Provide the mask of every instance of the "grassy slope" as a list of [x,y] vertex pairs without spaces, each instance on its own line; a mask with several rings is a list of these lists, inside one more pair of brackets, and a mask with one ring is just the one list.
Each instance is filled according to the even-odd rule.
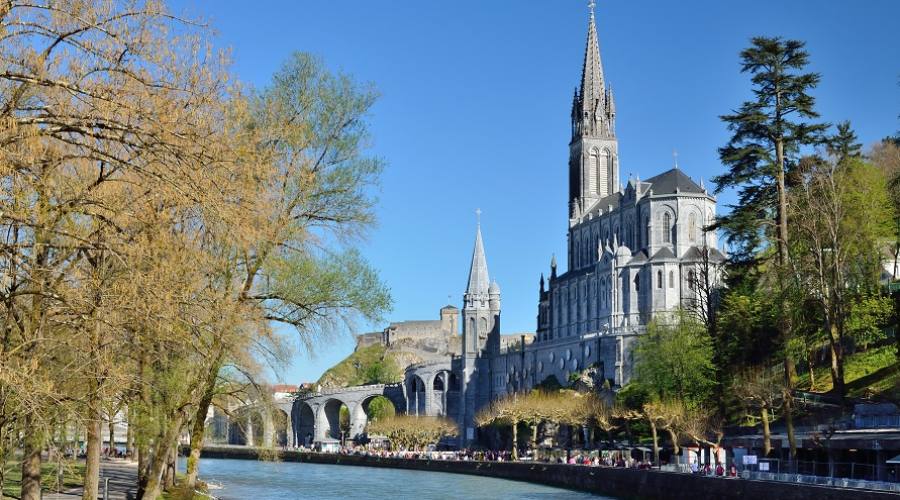
[[[21,480],[21,470],[19,462],[11,461],[6,464],[6,472],[5,479],[2,490],[2,499],[11,498],[18,499],[20,490]],[[80,486],[83,484],[84,463],[80,462],[64,461],[62,465],[63,469],[63,490]],[[56,491],[56,472],[57,470],[56,463],[48,463],[44,462],[42,465],[42,487],[44,491]]]
[[[864,397],[879,396],[894,401],[900,401],[900,364],[895,356],[896,348],[893,344],[881,347],[874,348],[864,352],[857,352],[845,358],[845,378],[848,389],[848,395],[852,397]],[[816,386],[811,389],[815,392],[826,392],[832,389],[832,383],[829,366],[817,367],[815,372]],[[809,386],[809,374],[804,374],[799,377],[798,387],[804,388]]]
[[[364,384],[374,382],[366,378],[370,368],[378,363],[382,363],[386,369],[387,380],[381,382],[399,382],[402,378],[402,374],[395,359],[394,354],[386,351],[384,346],[377,344],[356,350],[349,356],[323,373],[318,382],[324,387],[344,387]],[[355,364],[359,362],[359,369]]]

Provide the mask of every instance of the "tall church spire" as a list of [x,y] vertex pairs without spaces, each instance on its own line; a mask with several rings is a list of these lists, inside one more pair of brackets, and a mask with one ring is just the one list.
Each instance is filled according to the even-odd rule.
[[590,211],[598,200],[614,193],[619,182],[618,173],[619,168],[615,124],[616,113],[611,88],[605,81],[600,53],[598,32],[594,12],[594,2],[591,0],[587,39],[585,48],[580,87],[576,91],[572,106],[572,134],[570,144],[569,176],[570,182],[569,211],[570,226]]
[[[467,289],[465,294],[486,294],[489,292],[490,282],[483,244],[480,226],[480,221],[477,227],[475,245],[472,258]],[[476,212],[480,215],[480,209]]]
[[598,105],[604,94],[603,70],[599,50],[599,45],[595,21],[593,1],[589,4],[590,10],[590,15],[588,33],[584,59],[580,92],[583,108],[585,112],[592,111]]

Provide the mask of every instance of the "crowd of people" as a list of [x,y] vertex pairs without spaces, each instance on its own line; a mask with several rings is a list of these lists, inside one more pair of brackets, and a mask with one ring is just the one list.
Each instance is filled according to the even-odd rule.
[[[509,462],[515,461],[602,467],[610,467],[649,470],[654,468],[653,464],[648,458],[640,459],[633,458],[623,451],[602,451],[554,450],[539,455],[531,451],[524,453],[514,460],[508,450],[501,451],[476,449],[419,451],[413,450],[392,450],[382,447],[352,446],[342,446],[335,453],[352,456],[368,456],[384,458],[463,461]],[[694,474],[733,478],[740,477],[736,464],[731,464],[727,469],[723,463],[704,464],[694,461],[681,470]],[[314,448],[300,447],[301,451],[334,453]]]

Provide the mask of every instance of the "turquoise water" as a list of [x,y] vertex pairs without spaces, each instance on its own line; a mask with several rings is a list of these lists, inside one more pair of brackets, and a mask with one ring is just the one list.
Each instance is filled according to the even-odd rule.
[[248,460],[218,459],[202,459],[200,476],[205,481],[221,485],[223,489],[214,489],[209,492],[222,500],[278,500],[303,498],[320,499],[373,499],[382,500],[413,499],[438,499],[459,498],[468,500],[483,499],[600,499],[605,498],[584,493],[521,482],[456,474],[364,467],[282,462],[264,462]]

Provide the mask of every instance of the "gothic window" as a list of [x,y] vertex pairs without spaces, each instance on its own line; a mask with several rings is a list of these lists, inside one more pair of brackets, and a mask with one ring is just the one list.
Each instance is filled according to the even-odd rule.
[[689,289],[693,289],[695,284],[695,275],[694,271],[689,271],[688,274],[687,278],[688,284]]
[[663,234],[663,243],[671,243],[672,241],[671,234],[672,236],[672,225],[671,216],[668,212],[663,214],[662,220],[663,220],[662,228]]
[[605,149],[602,154],[602,155],[598,172],[598,186],[597,193],[602,197],[609,194],[609,187],[611,167],[611,157],[609,149]]
[[634,290],[637,294],[640,290],[640,274],[636,274],[634,280]]
[[662,271],[658,271],[657,274],[657,288],[662,290],[663,286],[663,275]]
[[601,187],[601,175],[599,165],[598,151],[595,149],[590,150],[589,165],[589,192],[592,193],[602,194]]
[[689,217],[688,232],[688,236],[691,243],[696,242],[697,236],[697,217],[695,213],[691,213]]
[[669,271],[669,289],[674,288],[674,273],[673,271]]

